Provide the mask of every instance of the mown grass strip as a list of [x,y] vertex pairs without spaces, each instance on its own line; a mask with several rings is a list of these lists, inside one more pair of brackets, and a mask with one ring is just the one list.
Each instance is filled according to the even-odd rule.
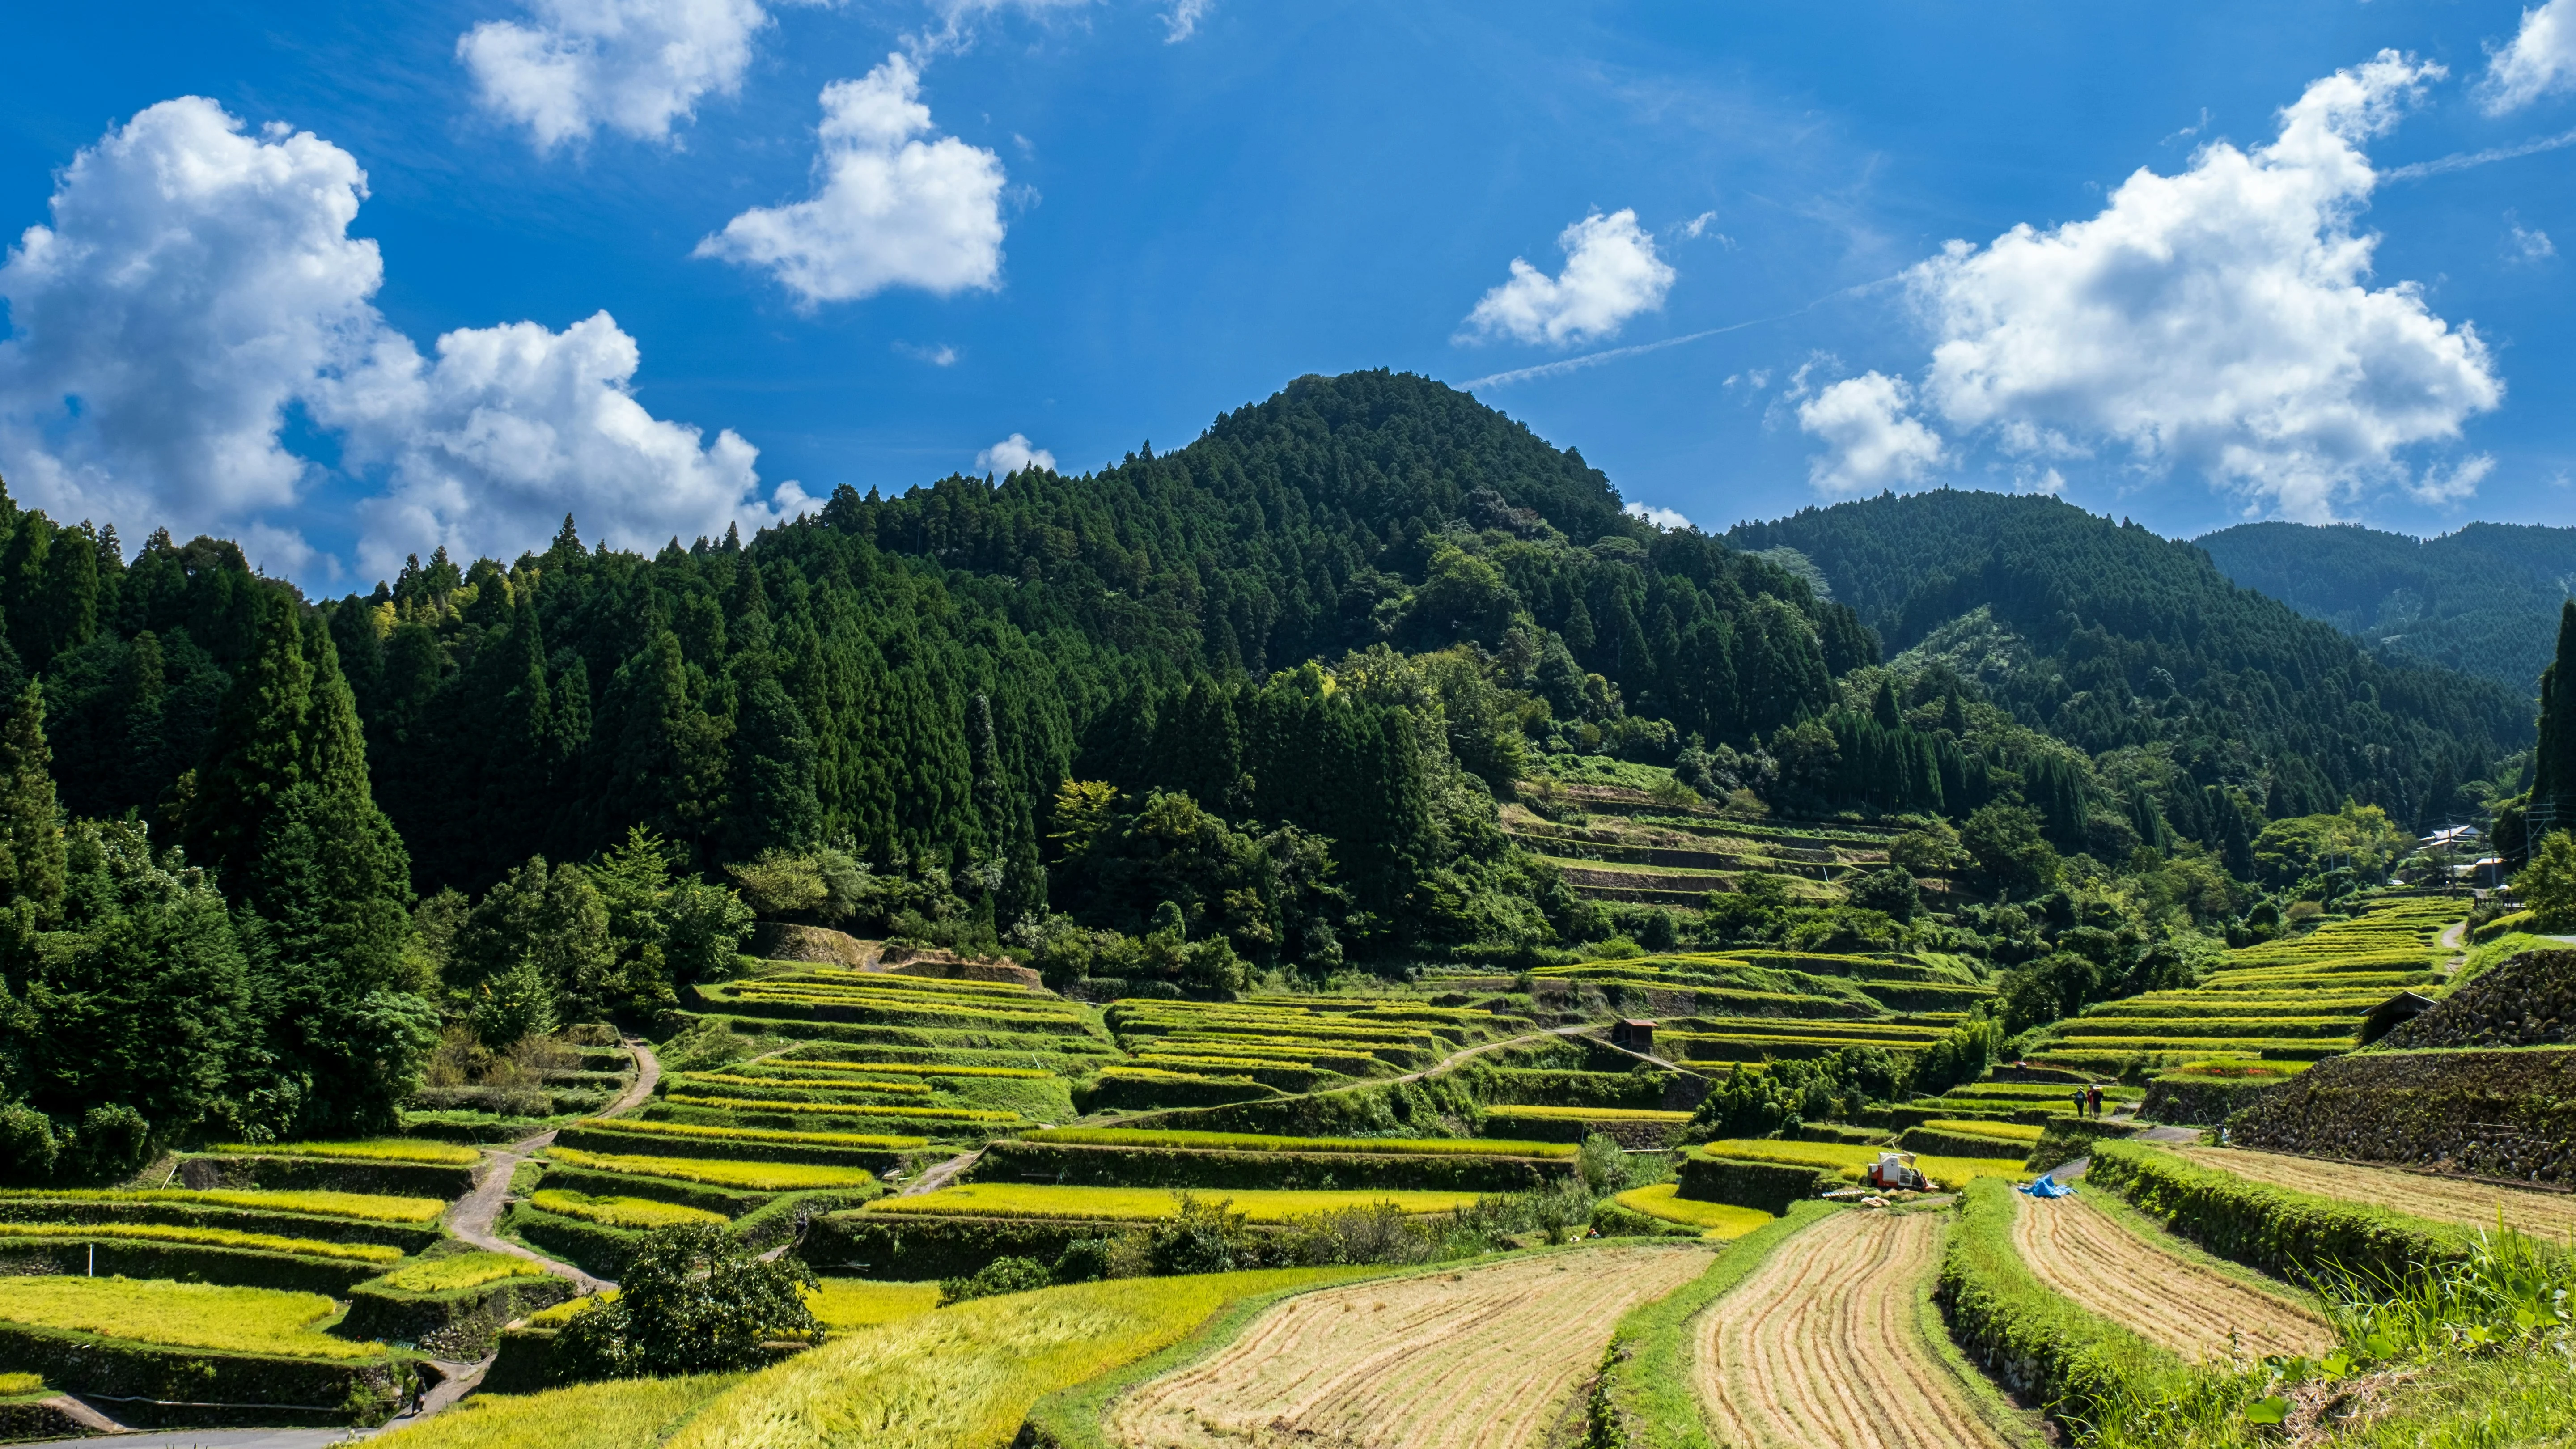
[[1420,1155],[1505,1156],[1570,1159],[1580,1151],[1574,1144],[1499,1139],[1302,1137],[1175,1130],[1094,1128],[1046,1128],[1022,1134],[1025,1140],[1088,1146],[1126,1146],[1218,1151]]
[[1784,1241],[1841,1209],[1821,1202],[1804,1202],[1731,1242],[1703,1274],[1669,1295],[1630,1311],[1614,1334],[1612,1355],[1595,1396],[1596,1412],[1606,1409],[1613,1418],[1626,1449],[1715,1449],[1693,1386],[1691,1321],[1758,1268]]
[[138,1240],[231,1248],[368,1263],[395,1263],[405,1255],[402,1249],[393,1245],[332,1242],[218,1228],[138,1223],[72,1224],[0,1222],[0,1245],[14,1239]]

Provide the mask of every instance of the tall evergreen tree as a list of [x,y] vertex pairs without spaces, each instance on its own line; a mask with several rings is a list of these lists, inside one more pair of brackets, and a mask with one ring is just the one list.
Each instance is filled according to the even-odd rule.
[[62,915],[65,863],[63,836],[44,724],[44,701],[41,686],[29,683],[16,698],[0,728],[0,907],[24,908],[37,926],[52,928]]
[[2552,814],[2555,829],[2576,827],[2576,598],[2562,603],[2555,661],[2543,671],[2540,681],[2540,707],[2533,761],[2532,806]]

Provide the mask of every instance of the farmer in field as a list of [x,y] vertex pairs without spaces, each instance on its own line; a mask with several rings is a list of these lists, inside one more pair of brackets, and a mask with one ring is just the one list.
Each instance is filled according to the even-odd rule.
[[2089,1103],[2092,1116],[2098,1119],[2102,1115],[2103,1093],[2098,1083],[2089,1088]]
[[2084,1117],[2086,1110],[2086,1093],[2080,1086],[2072,1094],[2074,1105],[2079,1118]]

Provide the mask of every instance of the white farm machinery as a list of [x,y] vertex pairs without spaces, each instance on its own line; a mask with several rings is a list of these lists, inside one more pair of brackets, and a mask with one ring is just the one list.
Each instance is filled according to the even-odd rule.
[[1915,1154],[1883,1150],[1865,1170],[1868,1185],[1881,1191],[1932,1191],[1931,1181],[1917,1168]]

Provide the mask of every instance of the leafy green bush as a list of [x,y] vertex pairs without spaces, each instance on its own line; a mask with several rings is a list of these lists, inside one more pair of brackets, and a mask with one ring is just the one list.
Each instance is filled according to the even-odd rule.
[[642,1236],[626,1257],[616,1298],[575,1316],[561,1331],[552,1361],[558,1381],[621,1377],[644,1377],[750,1368],[766,1361],[760,1347],[765,1340],[790,1336],[819,1341],[825,1333],[805,1302],[804,1291],[819,1289],[821,1280],[792,1253],[766,1262],[717,1225],[666,1228]]
[[1029,1257],[1000,1257],[971,1275],[942,1280],[939,1286],[941,1307],[978,1298],[1028,1291],[1053,1286],[1056,1277],[1047,1265]]

